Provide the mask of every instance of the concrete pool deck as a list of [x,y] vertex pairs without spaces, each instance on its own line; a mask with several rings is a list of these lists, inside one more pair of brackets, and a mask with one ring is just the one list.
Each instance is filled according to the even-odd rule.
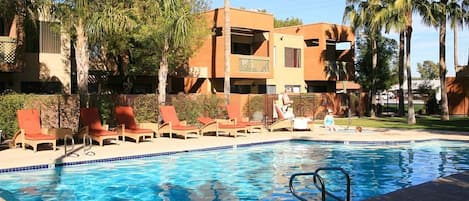
[[[224,146],[231,147],[243,144],[261,143],[266,142],[296,139],[353,143],[353,142],[370,143],[406,142],[432,140],[458,140],[469,141],[469,133],[425,130],[371,129],[363,129],[368,132],[358,133],[352,132],[348,133],[334,132],[330,132],[317,126],[313,132],[307,131],[296,131],[292,133],[288,132],[278,131],[270,133],[265,131],[261,133],[248,134],[247,136],[229,137],[201,136],[197,138],[189,138],[187,139],[162,137],[156,138],[151,141],[142,142],[138,144],[128,141],[124,142],[118,141],[113,144],[102,146],[94,145],[91,150],[95,155],[88,155],[84,154],[82,143],[77,145],[73,151],[80,156],[65,156],[64,151],[64,146],[58,146],[58,150],[54,151],[50,150],[42,150],[34,153],[31,149],[24,150],[20,148],[11,149],[7,149],[0,151],[0,172],[7,169],[27,167],[41,165],[47,165],[52,166],[56,164],[67,163],[71,163],[83,161],[92,161],[120,157],[126,157],[139,155],[186,151]],[[465,190],[469,192],[469,179],[465,179]],[[455,196],[453,192],[450,196]],[[398,200],[396,199],[387,199],[390,200]]]

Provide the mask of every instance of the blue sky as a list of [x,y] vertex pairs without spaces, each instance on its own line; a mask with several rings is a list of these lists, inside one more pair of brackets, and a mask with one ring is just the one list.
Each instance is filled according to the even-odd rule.
[[[283,19],[294,17],[300,18],[304,24],[308,24],[322,22],[342,24],[342,18],[345,6],[345,0],[230,0],[231,7],[238,8],[242,7],[248,9],[266,9],[269,13],[273,14],[276,18]],[[417,63],[423,63],[424,60],[430,60],[438,64],[439,47],[438,40],[438,29],[423,25],[419,17],[415,17],[413,24],[413,32],[411,44],[412,48],[411,52],[412,74],[413,77],[418,77],[417,68]],[[469,41],[469,34],[468,27],[464,27],[464,30],[459,32],[458,42],[459,56],[459,65],[463,64],[466,65],[468,61]],[[453,32],[448,27],[446,39],[446,62],[448,70],[448,76],[455,76],[453,60]],[[216,8],[223,7],[224,0],[212,0],[212,8]],[[397,39],[398,34],[390,34],[390,37]]]

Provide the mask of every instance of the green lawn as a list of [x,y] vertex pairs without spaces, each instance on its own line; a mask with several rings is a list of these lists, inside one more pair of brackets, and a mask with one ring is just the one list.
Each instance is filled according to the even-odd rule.
[[[412,125],[407,124],[407,117],[386,117],[371,119],[366,117],[364,118],[359,118],[353,117],[351,120],[351,127],[360,126],[364,127],[387,128],[413,129],[432,129],[436,130],[459,131],[469,131],[469,117],[453,117],[448,121],[443,121],[437,116],[423,116],[419,117],[416,117],[416,124]],[[348,118],[335,118],[336,125],[348,125]]]

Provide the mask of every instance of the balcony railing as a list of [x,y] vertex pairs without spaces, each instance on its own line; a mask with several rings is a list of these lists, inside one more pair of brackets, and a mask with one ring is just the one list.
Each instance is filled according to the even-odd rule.
[[4,36],[0,36],[0,64],[3,63],[14,63],[15,61],[16,42],[16,40],[12,38]]
[[270,61],[268,57],[248,56],[243,55],[239,55],[239,72],[250,73],[268,73],[269,71],[269,61]]

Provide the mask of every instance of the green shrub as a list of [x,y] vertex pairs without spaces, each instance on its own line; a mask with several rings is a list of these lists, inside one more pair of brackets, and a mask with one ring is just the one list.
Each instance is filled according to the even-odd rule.
[[158,120],[159,111],[158,108],[158,102],[157,95],[153,94],[150,94],[146,95],[140,95],[135,98],[133,107],[134,113],[138,122],[151,122],[156,123]]
[[31,97],[30,95],[18,94],[13,94],[15,93],[11,94],[0,95],[0,109],[1,107],[2,111],[0,114],[0,128],[3,132],[5,136],[7,139],[11,139],[15,133],[16,132],[18,131],[18,127],[16,115],[16,111],[24,108],[25,102],[27,102]]
[[184,95],[178,95],[172,99],[172,103],[176,110],[179,120],[183,120],[187,121],[188,124],[198,124],[197,119],[201,114],[203,108],[194,98],[189,95],[188,96]]
[[113,127],[116,126],[115,117],[114,119],[115,96],[111,95],[99,95],[97,101],[97,107],[100,113],[101,119],[103,124],[108,124]]
[[266,114],[264,108],[265,110],[265,99],[264,95],[253,95],[255,96],[250,96],[246,105],[244,105],[243,109],[243,113],[244,115],[253,119],[255,119],[257,118],[254,118],[254,114],[261,112],[263,118]]
[[215,95],[205,95],[201,94],[197,96],[196,100],[197,104],[201,106],[201,112],[203,112],[199,115],[214,118],[224,118],[226,115],[226,111],[222,108],[224,103],[224,99],[219,97]]

